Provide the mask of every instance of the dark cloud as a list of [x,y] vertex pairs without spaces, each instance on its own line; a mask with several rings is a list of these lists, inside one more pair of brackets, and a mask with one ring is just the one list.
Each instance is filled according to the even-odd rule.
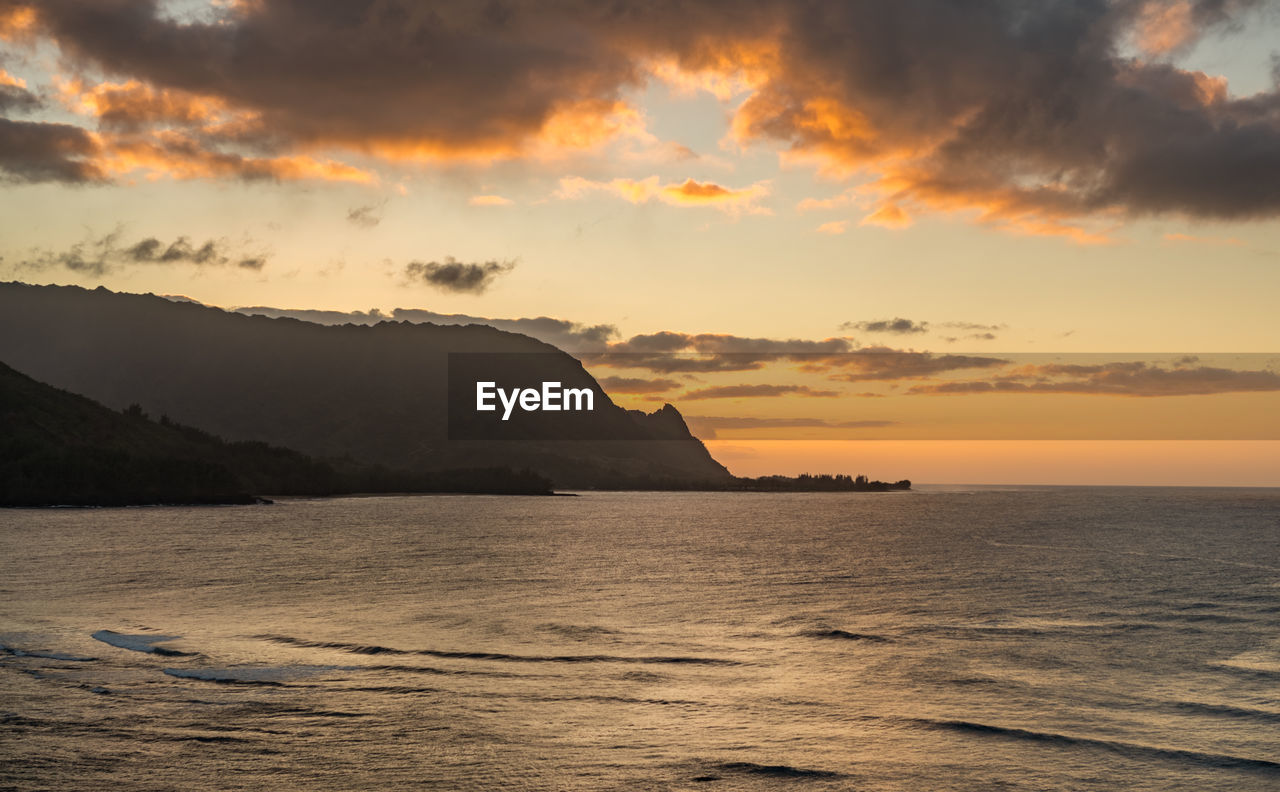
[[[760,64],[754,89],[734,112],[733,133],[740,142],[771,141],[837,170],[869,173],[883,210],[967,211],[981,221],[1029,233],[1063,233],[1087,242],[1101,237],[1080,222],[1157,214],[1239,220],[1280,215],[1280,90],[1233,97],[1219,81],[1168,62],[1207,34],[1245,25],[1267,0],[1094,0],[1042,2],[939,0],[845,3],[769,0],[746,3],[554,0],[546,3],[268,0],[225,5],[215,21],[175,20],[158,1],[46,0],[34,4],[36,32],[55,41],[71,68],[140,81],[159,94],[119,100],[101,112],[112,130],[161,125],[201,125],[200,148],[190,151],[148,138],[161,157],[199,157],[199,176],[228,178],[305,173],[215,148],[227,145],[275,155],[327,147],[417,161],[454,157],[522,156],[538,145],[587,146],[593,130],[605,136],[625,97],[652,79],[645,64],[664,58],[691,72]],[[22,149],[3,167],[23,180],[91,181],[37,165],[13,165],[15,156],[39,162],[42,149]],[[209,112],[226,112],[233,122],[210,125]],[[205,108],[183,97],[204,97],[215,104]]]
[[788,355],[831,354],[845,352],[851,348],[851,342],[842,338],[830,338],[818,341],[798,339],[773,339],[709,333],[693,334],[668,331],[662,331],[657,333],[636,335],[624,341],[611,344],[608,351],[620,354],[641,353],[694,353],[732,355],[747,354]]
[[130,245],[121,244],[122,233],[118,230],[102,236],[74,244],[64,251],[37,251],[18,264],[18,269],[35,270],[61,269],[98,276],[124,268],[142,265],[185,265],[201,267],[216,266],[234,266],[244,269],[261,270],[266,262],[266,256],[245,254],[223,240],[210,240],[194,246],[188,237],[181,236],[167,243],[151,236]]
[[91,159],[99,153],[99,145],[87,131],[76,126],[54,123],[26,122],[0,118],[0,180],[19,183],[60,182],[70,184],[83,184],[104,181],[107,176]]
[[1168,367],[1140,361],[1107,363],[1094,365],[1057,364],[1025,366],[1016,372],[985,380],[958,381],[915,386],[906,391],[910,395],[943,395],[997,393],[1050,394],[1082,394],[1149,397],[1280,391],[1280,374],[1270,370],[1239,370],[1205,366],[1193,366],[1195,359],[1185,359]]
[[448,325],[462,325],[479,324],[529,336],[572,353],[588,350],[604,348],[617,333],[616,327],[607,324],[589,325],[548,317],[539,317],[508,319],[456,314],[444,314],[422,309],[397,308],[388,313],[376,308],[365,311],[342,312],[305,309],[285,309],[260,306],[235,308],[236,312],[275,317],[288,317],[321,324],[375,324],[382,321],[402,321]]
[[829,355],[839,355],[853,347],[849,339],[831,338],[822,340],[774,339],[710,333],[694,334],[670,331],[660,332],[635,335],[623,341],[612,342],[603,350],[582,356],[583,362],[600,367],[643,369],[659,374],[724,372],[757,370],[770,362],[820,359]]
[[394,319],[417,322],[433,322],[439,324],[486,324],[502,330],[524,334],[570,352],[603,347],[609,340],[617,335],[617,328],[609,324],[589,325],[551,317],[539,317],[508,319],[484,318],[458,314],[440,314],[420,309],[406,309],[398,308],[393,311]]
[[352,224],[362,228],[375,228],[381,221],[381,211],[385,205],[385,201],[372,204],[355,207],[348,210],[346,218]]
[[717,430],[750,429],[800,428],[833,428],[837,429],[876,428],[898,425],[897,421],[879,420],[830,421],[817,418],[778,418],[758,417],[694,416],[686,415],[685,420],[693,434],[702,439],[717,439]]
[[998,366],[1007,362],[1000,358],[897,350],[878,346],[856,348],[849,339],[837,338],[818,340],[752,338],[721,334],[692,334],[665,331],[634,336],[624,341],[609,344],[606,351],[580,355],[583,362],[593,366],[626,369],[641,369],[660,374],[757,371],[772,363],[787,363],[804,372],[829,374],[831,379],[848,382],[926,378],[947,371]]
[[20,86],[7,84],[0,82],[0,115],[12,113],[30,113],[41,108],[44,104],[41,99],[31,92]]
[[664,393],[672,390],[680,386],[679,381],[663,378],[652,379],[609,376],[597,378],[598,383],[609,393],[642,394]]
[[839,391],[817,390],[803,385],[749,384],[713,386],[682,393],[678,398],[682,401],[728,398],[749,398],[772,397],[788,395],[823,398],[834,398],[840,395]]
[[984,324],[980,323],[951,321],[942,323],[942,326],[955,329],[979,332],[993,332],[1005,329],[1007,326],[1003,324]]
[[1009,361],[1000,358],[897,350],[884,347],[868,347],[854,353],[827,359],[823,364],[839,372],[831,375],[831,379],[845,382],[884,381],[911,379],[925,379],[945,372],[979,368],[990,368],[1002,366]]
[[870,333],[879,333],[898,334],[902,335],[923,333],[927,332],[928,322],[918,322],[902,318],[894,318],[885,320],[846,322],[841,325],[839,329],[846,330],[855,329]]
[[347,312],[312,309],[281,309],[263,306],[247,306],[230,309],[238,313],[276,318],[287,317],[318,324],[331,325],[354,324],[375,324],[379,322],[391,320],[391,316],[376,308],[367,312],[357,311]]
[[232,107],[252,113],[265,139],[346,144],[356,149],[419,149],[499,151],[515,148],[570,105],[611,105],[623,86],[639,82],[635,63],[601,32],[620,13],[588,4],[446,3],[273,0],[240,4],[214,23],[182,22],[165,17],[156,2],[100,2],[96,0],[45,0],[38,5],[39,24],[72,59],[111,74],[131,76],[164,88],[218,98]]
[[513,269],[516,261],[490,261],[479,263],[464,263],[447,256],[444,262],[410,262],[404,269],[405,276],[411,282],[422,282],[448,291],[479,294],[485,291],[497,277]]
[[583,363],[593,367],[604,367],[626,369],[641,369],[660,374],[732,372],[760,370],[767,363],[786,359],[785,355],[769,353],[757,354],[701,354],[657,352],[653,353],[643,353],[629,352],[625,353],[585,351],[578,356]]

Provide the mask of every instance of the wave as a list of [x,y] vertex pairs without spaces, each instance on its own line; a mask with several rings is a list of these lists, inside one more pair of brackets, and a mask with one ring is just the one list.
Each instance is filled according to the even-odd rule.
[[164,656],[194,656],[195,653],[185,652],[154,645],[155,644],[181,639],[181,636],[173,636],[142,634],[123,634],[104,629],[93,633],[91,637],[97,640],[122,649],[144,653],[149,653]]
[[198,680],[224,684],[256,685],[274,687],[314,687],[310,685],[296,684],[281,680],[301,673],[308,674],[327,669],[303,669],[272,667],[270,668],[202,668],[192,669],[166,668],[162,669],[165,674],[178,678]]
[[232,684],[255,685],[274,687],[287,687],[286,683],[270,680],[255,680],[223,675],[214,671],[204,670],[190,670],[170,668],[166,668],[162,671],[168,675],[179,678],[192,679],[223,684]]
[[369,713],[321,709],[285,705],[268,702],[254,702],[246,707],[253,713],[265,717],[290,717],[353,718],[359,718],[372,717]]
[[518,678],[523,678],[527,675],[498,671],[487,671],[464,669],[443,669],[427,666],[387,664],[377,664],[379,665],[355,666],[347,667],[351,670],[383,671],[388,672],[448,676],[476,676]]
[[1280,762],[1232,755],[1172,748],[1166,748],[1094,738],[1072,736],[1050,732],[1044,732],[958,720],[911,719],[914,723],[929,728],[1070,747],[1098,749],[1134,759],[1152,759],[1222,769],[1235,769],[1280,774]]
[[[1170,628],[1152,621],[1101,621],[1037,619],[1010,619],[983,623],[950,623],[924,624],[908,629],[907,632],[931,635],[939,634],[960,637],[1010,636],[1041,637],[1057,637],[1064,634],[1097,635],[1114,635],[1148,631],[1166,630]],[[1183,626],[1182,631],[1201,632],[1198,628]],[[1181,621],[1190,621],[1181,616],[1177,618]]]
[[254,638],[292,646],[332,649],[363,655],[411,655],[453,659],[467,659],[509,662],[596,663],[681,664],[727,666],[738,666],[743,664],[728,659],[696,657],[670,656],[564,655],[527,655],[474,651],[454,651],[427,649],[403,649],[380,646],[328,641],[314,641],[279,635],[256,635]]
[[718,764],[713,766],[715,770],[727,773],[737,773],[781,779],[804,779],[831,778],[840,777],[838,772],[805,768],[782,764],[770,765],[739,761]]
[[99,659],[95,657],[81,657],[62,653],[20,649],[2,644],[0,644],[0,653],[6,654],[17,657],[27,657],[56,660],[70,662],[93,662]]
[[1227,705],[1219,705],[1194,702],[1175,702],[1171,706],[1174,710],[1198,714],[1269,723],[1280,724],[1280,712]]
[[1233,658],[1229,660],[1209,664],[1210,667],[1239,676],[1247,677],[1264,680],[1271,680],[1280,679],[1280,668],[1273,662],[1256,663],[1245,660]]
[[547,623],[538,626],[538,630],[559,635],[566,638],[577,641],[586,641],[604,636],[613,636],[620,635],[619,631],[598,625],[580,625],[553,623]]
[[830,629],[826,630],[809,630],[800,634],[805,637],[823,639],[832,639],[850,641],[857,641],[873,643],[891,643],[892,639],[877,634],[851,632],[839,629]]
[[535,696],[514,696],[526,700],[549,703],[568,702],[583,702],[606,703],[641,704],[665,706],[693,706],[702,707],[706,706],[706,702],[690,700],[672,699],[641,698],[607,695],[547,696]]

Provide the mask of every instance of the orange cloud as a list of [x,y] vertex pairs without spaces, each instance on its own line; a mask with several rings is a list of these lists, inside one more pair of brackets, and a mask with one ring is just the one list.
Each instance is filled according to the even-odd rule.
[[1149,0],[1142,8],[1137,20],[1135,32],[1135,41],[1142,50],[1153,55],[1164,55],[1180,48],[1194,39],[1198,31],[1194,21],[1192,4],[1187,0]]
[[163,133],[147,140],[136,140],[99,138],[103,154],[96,164],[107,172],[121,175],[142,171],[148,179],[171,178],[182,180],[214,178],[267,179],[290,181],[314,180],[368,183],[376,181],[375,174],[329,159],[320,160],[306,155],[271,157],[250,157],[206,149],[191,139],[178,133]]
[[797,203],[796,210],[802,212],[821,210],[827,210],[846,206],[854,202],[856,197],[856,190],[850,190],[825,199],[806,198]]
[[757,200],[769,194],[769,182],[763,181],[738,190],[710,182],[699,182],[691,178],[679,183],[661,184],[657,175],[640,180],[617,178],[607,182],[594,181],[574,176],[562,178],[554,196],[563,199],[577,199],[589,192],[598,191],[610,192],[632,203],[639,204],[655,199],[674,206],[709,206],[731,212],[746,212],[756,214],[768,214],[769,209],[754,205]]
[[909,227],[913,222],[912,218],[899,206],[893,203],[884,203],[873,212],[862,219],[859,224],[865,226],[869,225],[892,229],[899,229]]
[[[0,12],[0,36],[41,35],[75,73],[117,73],[124,82],[83,98],[106,131],[122,128],[111,119],[132,119],[142,132],[155,127],[199,128],[204,146],[260,155],[315,156],[325,150],[357,151],[393,162],[492,162],[514,159],[549,160],[619,144],[610,155],[664,157],[689,155],[653,137],[640,110],[622,99],[659,80],[679,91],[705,91],[725,101],[745,97],[732,112],[725,147],[774,144],[783,163],[815,164],[824,176],[864,175],[871,183],[848,197],[911,212],[955,212],[1000,230],[1105,242],[1103,224],[1151,214],[1236,221],[1276,217],[1280,207],[1266,166],[1280,146],[1274,122],[1275,90],[1232,99],[1222,78],[1178,69],[1160,57],[1185,47],[1204,31],[1242,21],[1257,0],[1211,3],[1183,0],[1085,4],[997,4],[977,14],[960,1],[837,4],[749,3],[726,15],[712,3],[630,4],[623,15],[584,13],[571,5],[512,4],[498,26],[484,5],[457,4],[433,13],[331,15],[311,13],[306,3],[218,0],[212,23],[190,24],[165,13],[163,4],[9,1]],[[654,200],[760,211],[756,194],[645,180],[602,187],[637,202]],[[1148,54],[1147,62],[1120,54],[1131,39]]]
[[1242,240],[1232,237],[1222,237],[1200,236],[1178,233],[1168,233],[1163,237],[1166,241],[1188,243],[1194,243],[1218,245],[1239,246],[1243,244]]
[[498,195],[475,195],[468,200],[468,204],[472,206],[483,207],[491,207],[512,205],[513,201],[502,196]]
[[833,235],[837,235],[845,233],[848,221],[832,221],[821,225],[815,230],[819,233]]
[[0,68],[0,86],[8,86],[24,89],[28,86],[23,78],[16,77],[10,74],[2,68]]
[[425,135],[394,138],[365,138],[335,135],[321,136],[321,141],[327,145],[354,149],[388,161],[425,163],[462,162],[484,165],[507,160],[554,160],[572,153],[594,150],[620,139],[636,140],[648,144],[656,144],[656,139],[646,130],[646,119],[639,110],[621,101],[586,100],[564,104],[533,130],[510,128],[495,136],[478,135],[470,139],[445,140]]
[[[1089,229],[1073,220],[1082,213],[1074,201],[1058,187],[1049,186],[1025,188],[983,183],[979,180],[954,182],[938,178],[930,169],[915,167],[904,167],[892,171],[875,183],[875,187],[897,204],[912,203],[937,212],[971,214],[978,223],[992,226],[1005,231],[1034,236],[1060,236],[1081,244],[1106,244],[1111,241],[1106,233]],[[890,211],[884,220],[890,220],[895,214]],[[1096,210],[1096,214],[1105,215],[1108,210]]]
[[31,35],[37,22],[37,16],[35,8],[31,6],[20,5],[7,9],[0,9],[0,40],[14,41],[25,38]]
[[78,80],[60,82],[59,92],[64,102],[71,111],[96,117],[103,126],[132,129],[155,125],[174,125],[208,127],[228,116],[227,104],[216,98],[202,97],[180,91],[159,89],[135,80],[119,83],[104,82],[87,88]]
[[778,68],[778,47],[775,41],[762,39],[738,40],[724,38],[717,41],[705,40],[682,55],[650,58],[644,63],[644,70],[680,95],[693,95],[700,91],[707,92],[724,102],[763,85]]

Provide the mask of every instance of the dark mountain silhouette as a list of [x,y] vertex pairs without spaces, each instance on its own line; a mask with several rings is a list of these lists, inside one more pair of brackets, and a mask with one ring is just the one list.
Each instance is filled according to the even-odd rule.
[[535,475],[502,469],[453,471],[413,475],[360,466],[336,467],[293,451],[251,441],[228,443],[201,430],[174,423],[164,416],[158,421],[150,420],[136,404],[119,413],[89,399],[38,382],[0,363],[0,506],[188,504],[201,503],[251,503],[260,500],[253,494],[328,495],[358,492],[483,492],[549,494],[551,482]]
[[[615,406],[576,359],[536,339],[479,325],[453,326],[386,321],[375,325],[324,326],[292,319],[242,315],[196,304],[98,289],[0,283],[0,359],[38,380],[87,396],[119,411],[131,404],[233,441],[262,441],[344,464],[414,472],[500,467],[535,470],[561,487],[694,486],[723,487],[734,479],[688,431],[678,412],[669,405],[650,415]],[[474,368],[492,354],[500,384],[558,380],[566,387],[592,389],[596,409],[570,421],[547,413],[514,415],[499,434],[467,422],[456,406],[475,394],[449,391],[449,356]],[[451,395],[455,406],[453,427],[448,420]]]

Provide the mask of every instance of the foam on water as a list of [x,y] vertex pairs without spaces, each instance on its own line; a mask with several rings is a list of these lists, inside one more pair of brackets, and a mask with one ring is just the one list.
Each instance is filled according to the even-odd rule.
[[180,651],[156,645],[156,644],[179,640],[182,636],[176,636],[145,634],[124,634],[115,632],[111,630],[104,629],[92,633],[92,638],[115,647],[137,652],[169,656],[192,656],[194,653]]

